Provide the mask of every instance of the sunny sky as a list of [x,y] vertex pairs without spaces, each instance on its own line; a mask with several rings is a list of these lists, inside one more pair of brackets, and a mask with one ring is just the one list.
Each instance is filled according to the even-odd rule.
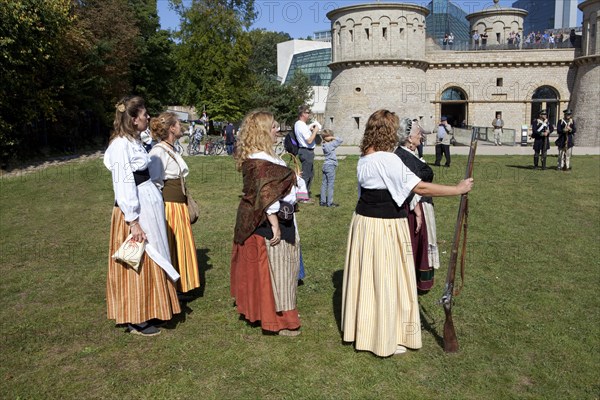
[[[330,30],[330,22],[326,16],[327,12],[337,8],[355,4],[370,3],[375,1],[363,0],[293,0],[289,1],[275,0],[257,0],[256,5],[258,16],[252,27],[257,28],[264,28],[268,30],[288,32],[293,38],[305,38],[312,35],[314,31]],[[177,15],[170,9],[168,0],[158,0],[158,11],[162,29],[176,29],[179,23]],[[485,9],[493,6],[493,0],[453,0],[452,3],[456,4],[468,13]],[[400,2],[426,6],[430,0],[421,0],[413,1],[407,0]],[[500,7],[510,7],[515,0],[500,0]],[[384,2],[396,2],[390,0]]]

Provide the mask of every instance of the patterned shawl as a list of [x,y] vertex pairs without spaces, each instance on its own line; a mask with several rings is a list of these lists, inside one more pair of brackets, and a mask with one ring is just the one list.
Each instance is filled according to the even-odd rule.
[[234,235],[234,242],[241,245],[266,220],[266,211],[269,206],[286,195],[296,182],[295,174],[292,170],[284,166],[281,166],[268,161],[257,159],[248,159],[242,164],[243,186],[243,196],[239,204]]

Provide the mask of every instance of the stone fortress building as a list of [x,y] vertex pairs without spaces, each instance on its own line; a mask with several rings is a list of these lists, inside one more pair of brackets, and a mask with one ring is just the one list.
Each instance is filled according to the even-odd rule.
[[428,9],[417,5],[404,3],[377,3],[347,6],[330,11],[326,16],[331,20],[332,42],[332,77],[323,119],[324,125],[345,138],[347,144],[358,144],[369,116],[377,109],[385,108],[395,112],[401,117],[418,118],[426,129],[433,130],[442,116],[447,116],[453,127],[462,125],[490,127],[496,112],[501,112],[507,129],[514,136],[503,140],[519,142],[522,126],[529,126],[541,108],[548,110],[550,120],[556,124],[565,109],[572,108],[578,125],[577,146],[599,146],[598,127],[594,120],[600,108],[600,42],[598,26],[600,19],[600,0],[586,0],[578,6],[583,12],[583,29],[582,48],[525,49],[497,46],[506,43],[511,32],[519,33],[524,39],[523,20],[528,11],[512,8],[502,8],[496,4],[488,9],[467,15],[471,32],[488,33],[487,48],[475,45],[469,50],[459,51],[442,48],[426,36],[425,23]]

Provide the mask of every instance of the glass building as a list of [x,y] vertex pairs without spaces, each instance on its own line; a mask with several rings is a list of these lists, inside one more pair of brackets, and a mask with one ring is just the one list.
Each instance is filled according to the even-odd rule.
[[313,86],[329,86],[331,79],[332,73],[328,66],[332,59],[332,53],[331,48],[325,48],[294,54],[286,77],[284,81],[285,82],[289,81],[293,76],[296,70],[298,69],[308,76]]
[[517,0],[511,5],[515,8],[527,10],[529,13],[524,20],[524,29],[525,33],[534,32],[538,31],[543,32],[550,29],[573,28],[577,26],[577,0]]
[[426,27],[427,35],[435,39],[436,43],[440,43],[446,34],[453,33],[456,42],[468,42],[470,39],[470,30],[469,23],[466,18],[467,13],[459,7],[455,5],[448,0],[432,0],[427,6],[430,12],[426,19]]

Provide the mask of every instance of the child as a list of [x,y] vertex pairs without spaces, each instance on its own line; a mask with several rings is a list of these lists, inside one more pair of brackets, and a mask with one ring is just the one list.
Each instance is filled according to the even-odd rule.
[[335,173],[337,165],[337,159],[335,149],[344,141],[340,138],[334,137],[332,131],[328,129],[324,129],[321,134],[323,142],[322,141],[323,152],[325,159],[322,170],[323,174],[321,190],[320,206],[333,207],[338,207],[339,205],[333,202],[333,193],[334,189]]

